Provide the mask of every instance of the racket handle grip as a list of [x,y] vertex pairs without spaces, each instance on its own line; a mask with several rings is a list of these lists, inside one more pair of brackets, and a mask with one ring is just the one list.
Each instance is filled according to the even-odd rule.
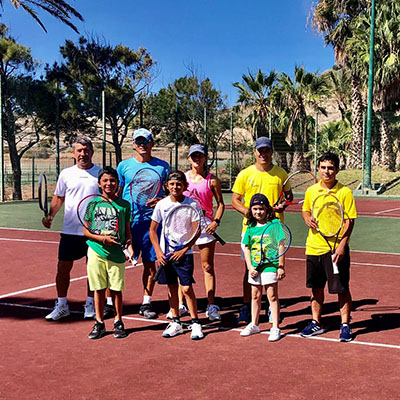
[[156,272],[156,273],[153,278],[154,283],[155,282],[158,282],[160,276],[163,270],[164,266],[162,265],[160,265]]
[[222,246],[226,244],[226,243],[215,231],[213,234],[214,237]]
[[137,265],[137,261],[129,251],[127,248],[123,248],[123,252],[126,257],[128,258],[131,263],[132,266],[136,266]]
[[332,254],[331,257],[332,259],[333,273],[335,275],[339,274],[339,271],[337,263],[333,261],[334,254]]

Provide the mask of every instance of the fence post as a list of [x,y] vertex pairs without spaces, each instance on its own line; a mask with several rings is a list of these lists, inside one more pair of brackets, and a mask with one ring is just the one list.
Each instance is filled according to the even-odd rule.
[[32,156],[32,180],[31,178],[32,186],[32,199],[35,199],[35,156]]

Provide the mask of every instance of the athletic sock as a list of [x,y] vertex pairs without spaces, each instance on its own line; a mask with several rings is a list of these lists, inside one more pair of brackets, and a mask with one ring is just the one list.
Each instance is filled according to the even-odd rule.
[[143,297],[143,301],[142,304],[150,304],[151,302],[151,296],[144,295]]
[[61,306],[63,306],[67,305],[67,298],[65,297],[58,297],[57,303]]
[[192,318],[191,321],[192,324],[196,323],[199,324],[199,319],[197,318]]
[[113,304],[112,297],[107,297],[107,305],[111,305],[112,307]]

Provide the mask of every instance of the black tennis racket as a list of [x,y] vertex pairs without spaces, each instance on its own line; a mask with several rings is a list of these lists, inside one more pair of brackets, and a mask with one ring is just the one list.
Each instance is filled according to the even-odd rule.
[[[187,204],[180,204],[171,210],[163,222],[163,235],[165,243],[165,248],[164,253],[168,261],[173,253],[180,250],[191,242],[198,234],[201,228],[200,223],[201,216],[199,211],[194,206]],[[157,282],[164,267],[164,265],[160,265],[153,279],[153,280]]]
[[317,230],[326,241],[331,251],[333,274],[338,274],[339,272],[338,265],[332,260],[334,255],[338,241],[338,238],[342,229],[344,221],[344,214],[342,206],[338,198],[333,193],[321,194],[313,201],[311,215],[317,222],[318,226]]
[[48,201],[48,197],[47,180],[46,176],[44,173],[40,173],[38,185],[38,199],[39,207],[43,212],[45,217],[49,216]]
[[[283,204],[287,206],[302,203],[304,200],[304,195],[307,188],[312,185],[318,182],[318,181],[314,174],[308,170],[298,170],[290,174],[284,182],[281,189],[278,199],[273,205]],[[293,194],[293,199],[288,199],[286,194],[290,189]]]
[[140,208],[146,207],[148,200],[155,198],[159,194],[161,189],[162,181],[161,177],[157,171],[151,168],[145,168],[139,169],[133,177],[129,185],[129,189],[132,202],[134,204]]
[[[205,208],[202,204],[202,201],[196,189],[192,189],[194,190],[188,191],[188,197],[189,197],[194,200],[202,211],[201,216],[200,223],[202,232],[206,232],[206,229],[208,226],[207,222],[205,218]],[[225,245],[226,243],[224,239],[216,232],[215,231],[212,235],[221,245]]]
[[92,194],[83,198],[79,203],[77,209],[77,215],[80,222],[87,230],[93,234],[111,236],[121,247],[124,253],[132,263],[132,265],[136,265],[136,261],[130,253],[123,242],[121,240],[119,226],[119,210],[114,206],[113,202],[98,194]]
[[259,251],[254,258],[254,261],[258,264],[257,269],[267,263],[275,261],[284,255],[288,250],[291,244],[292,236],[288,227],[277,219],[274,219],[266,224],[266,226],[260,238]]

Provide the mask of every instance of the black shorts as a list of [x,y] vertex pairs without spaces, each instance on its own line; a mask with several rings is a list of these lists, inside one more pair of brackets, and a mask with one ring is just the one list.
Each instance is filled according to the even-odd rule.
[[333,274],[332,261],[330,252],[319,256],[307,255],[306,262],[307,271],[306,286],[308,288],[324,288],[328,281],[328,291],[332,294],[341,294],[349,291],[350,271],[350,251],[348,246],[346,246],[344,255],[338,264],[339,274]]
[[59,245],[58,256],[59,261],[74,261],[82,258],[87,256],[88,246],[86,242],[87,238],[83,236],[77,235],[64,234],[62,233]]
[[165,265],[161,274],[159,278],[159,284],[177,284],[179,279],[179,284],[182,286],[191,286],[195,281],[193,277],[194,267],[194,261],[193,254],[186,254],[177,261],[175,262],[170,262]]

